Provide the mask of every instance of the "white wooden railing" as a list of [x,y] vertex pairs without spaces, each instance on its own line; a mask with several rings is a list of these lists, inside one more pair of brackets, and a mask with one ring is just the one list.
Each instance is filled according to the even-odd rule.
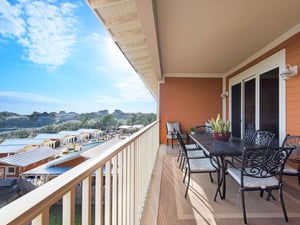
[[[80,184],[82,192],[81,220],[78,224],[87,225],[93,224],[100,225],[138,225],[140,222],[154,164],[159,146],[159,123],[157,121],[110,148],[102,152],[96,157],[86,161],[68,171],[47,183],[23,196],[0,209],[0,216],[1,224],[14,224],[18,225],[29,224],[35,225],[40,224],[45,225],[49,225],[50,207],[60,201],[62,205],[61,221],[63,225],[75,225],[75,195],[76,189]],[[111,173],[111,177],[106,175]]]

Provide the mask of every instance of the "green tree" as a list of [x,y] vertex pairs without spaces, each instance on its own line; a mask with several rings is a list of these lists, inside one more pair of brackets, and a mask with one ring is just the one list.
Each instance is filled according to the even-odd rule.
[[117,127],[118,122],[114,116],[110,114],[105,116],[100,119],[100,126],[102,130],[107,130],[116,129]]

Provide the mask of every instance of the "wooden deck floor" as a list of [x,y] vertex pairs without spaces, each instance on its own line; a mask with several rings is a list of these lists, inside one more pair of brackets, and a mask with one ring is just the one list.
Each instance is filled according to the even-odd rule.
[[[240,195],[237,186],[229,176],[227,179],[227,195],[225,201],[218,198],[216,202],[213,201],[214,194],[216,189],[216,183],[211,183],[207,174],[192,175],[191,187],[188,193],[188,196],[185,200],[184,195],[186,185],[182,182],[183,174],[178,168],[177,155],[177,146],[173,149],[169,146],[161,145],[152,180],[141,224],[146,225],[154,224],[161,225],[239,225],[243,223]],[[288,224],[284,220],[279,200],[274,200],[266,201],[265,198],[260,198],[258,192],[246,192],[246,205],[248,224],[253,225],[279,225],[283,224],[294,225],[300,225],[300,189],[298,185],[296,177],[284,177],[285,182],[284,191],[284,197],[289,219]],[[278,199],[277,195],[274,191],[274,196]]]

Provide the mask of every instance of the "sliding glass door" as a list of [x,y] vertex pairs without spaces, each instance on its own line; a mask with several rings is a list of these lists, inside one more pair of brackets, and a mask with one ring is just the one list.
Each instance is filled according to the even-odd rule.
[[229,117],[233,123],[231,128],[233,136],[242,137],[246,129],[265,130],[272,132],[276,134],[276,138],[279,144],[282,142],[286,134],[286,81],[282,79],[279,75],[281,68],[285,68],[286,62],[285,63],[286,54],[284,50],[278,52],[229,79]]
[[276,134],[276,138],[278,141],[279,129],[279,68],[274,68],[276,69],[271,70],[260,75],[260,102],[259,119],[260,123],[259,128],[261,130],[266,130],[272,132]]

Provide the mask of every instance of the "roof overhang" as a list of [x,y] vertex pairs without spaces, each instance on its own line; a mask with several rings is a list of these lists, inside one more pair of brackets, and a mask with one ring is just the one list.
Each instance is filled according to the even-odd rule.
[[223,77],[248,61],[262,54],[275,45],[285,40],[294,34],[300,32],[300,0],[294,0],[285,1],[279,0],[263,0],[244,1],[236,0],[216,1],[194,0],[185,1],[179,0],[87,0],[87,2],[108,31],[117,45],[156,99],[158,95],[158,84],[166,77],[178,76],[185,77]]

